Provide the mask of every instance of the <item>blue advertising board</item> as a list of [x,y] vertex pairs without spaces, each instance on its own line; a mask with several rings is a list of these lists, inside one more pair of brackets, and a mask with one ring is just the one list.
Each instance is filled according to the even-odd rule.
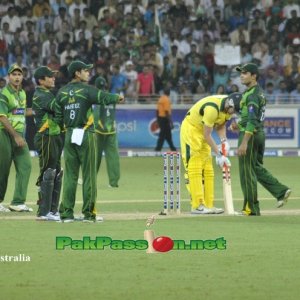
[[[264,130],[266,135],[266,139],[294,139],[295,135],[295,118],[293,117],[286,117],[282,116],[284,117],[267,117],[264,122]],[[230,139],[237,139],[238,135],[228,130],[227,131],[227,137]],[[230,126],[231,122],[230,120],[226,125],[227,129]]]
[[[159,132],[159,128],[156,119],[156,109],[119,109],[116,113],[116,117],[118,134],[119,146],[122,148],[155,148]],[[179,148],[180,142],[179,137],[180,129],[180,125],[186,113],[186,110],[180,109],[173,109],[172,116],[174,127],[172,131],[173,140],[175,147]],[[169,146],[165,143],[165,147]]]
[[[143,106],[133,107],[129,105],[125,107],[119,106],[117,111],[116,116],[119,144],[121,148],[148,148],[154,149],[157,141],[159,130],[156,120],[156,110],[155,106],[143,108]],[[269,109],[269,115],[265,120],[266,147],[273,148],[295,148],[299,147],[298,109],[284,109],[286,110],[276,109]],[[185,107],[181,108],[174,108],[172,114],[174,124],[174,128],[172,131],[173,140],[176,147],[180,148],[180,140],[179,136],[180,132],[180,125],[189,107]],[[232,146],[236,148],[238,135],[227,130],[227,136],[232,142]],[[218,139],[214,132],[213,136],[217,141]],[[165,141],[164,147],[169,148]],[[228,121],[227,127],[231,124]]]
[[292,139],[295,137],[294,130],[294,117],[270,117],[265,119],[264,126],[266,137],[268,139]]

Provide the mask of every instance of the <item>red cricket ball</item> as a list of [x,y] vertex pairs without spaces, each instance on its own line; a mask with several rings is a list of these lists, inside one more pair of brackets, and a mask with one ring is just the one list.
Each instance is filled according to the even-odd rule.
[[168,237],[164,236],[160,236],[160,237],[155,238],[152,245],[155,250],[159,252],[167,252],[173,249],[174,243],[172,239]]

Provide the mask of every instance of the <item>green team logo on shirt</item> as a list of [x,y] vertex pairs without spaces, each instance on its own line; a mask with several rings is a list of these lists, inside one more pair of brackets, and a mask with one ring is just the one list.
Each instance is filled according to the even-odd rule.
[[73,91],[75,90],[71,89],[68,94],[69,94],[69,98],[68,102],[69,104],[65,106],[65,110],[69,110],[70,111],[69,118],[72,120],[74,120],[76,116],[76,110],[80,109],[80,105],[79,103],[75,103],[76,101],[74,97],[75,92]]
[[74,95],[74,91],[72,90],[70,90],[69,93],[69,98],[68,103],[74,103],[75,101]]
[[25,107],[25,99],[21,99],[18,101],[19,100],[15,100],[17,106],[19,104],[21,107]]

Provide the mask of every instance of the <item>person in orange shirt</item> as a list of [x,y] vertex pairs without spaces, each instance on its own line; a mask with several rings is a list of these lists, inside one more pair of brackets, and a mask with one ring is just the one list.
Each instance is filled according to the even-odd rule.
[[157,103],[157,121],[160,129],[159,136],[157,141],[157,145],[155,149],[155,151],[161,151],[163,145],[165,140],[166,140],[169,145],[171,151],[176,151],[176,149],[173,143],[171,130],[173,129],[173,124],[171,116],[171,102],[169,97],[170,93],[170,88],[165,88],[163,94],[159,99]]

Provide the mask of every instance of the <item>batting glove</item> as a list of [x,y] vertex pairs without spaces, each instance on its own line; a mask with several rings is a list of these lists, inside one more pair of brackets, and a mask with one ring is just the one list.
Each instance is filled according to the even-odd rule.
[[[218,145],[219,151],[223,153],[223,154],[227,156],[229,153],[230,149],[230,145],[227,140],[228,139],[221,139],[221,145]],[[225,154],[224,152],[225,150]]]
[[222,169],[225,164],[228,167],[232,166],[231,165],[231,164],[230,160],[225,156],[221,154],[223,153],[219,153],[218,157],[217,155],[216,158],[216,164]]

